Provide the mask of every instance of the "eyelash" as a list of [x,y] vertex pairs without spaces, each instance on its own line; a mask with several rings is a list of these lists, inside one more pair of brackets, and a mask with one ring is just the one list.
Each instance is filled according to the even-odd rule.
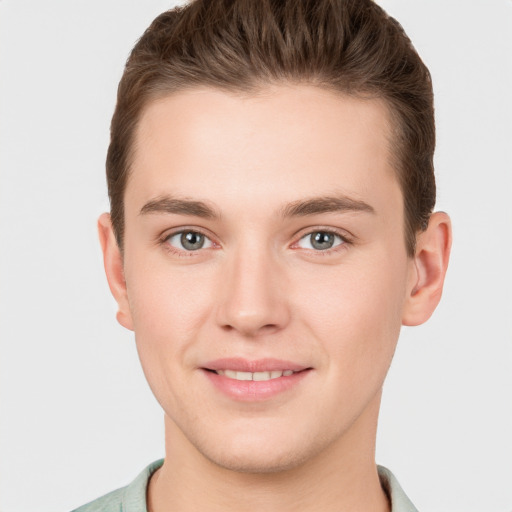
[[[197,234],[202,236],[206,239],[211,242],[213,249],[220,246],[213,240],[211,236],[198,229],[194,228],[181,228],[178,230],[167,233],[159,240],[159,244],[163,246],[165,250],[176,256],[181,257],[190,257],[197,256],[197,253],[203,252],[202,248],[195,250],[190,250],[180,249],[173,246],[168,241],[173,237],[177,235],[181,235],[186,233],[190,233]],[[208,247],[204,249],[211,249],[212,247]]]
[[[295,242],[289,247],[296,250],[301,248],[297,246],[301,240],[316,233],[321,233],[330,234],[339,237],[343,242],[333,247],[324,250],[306,249],[302,249],[316,256],[328,256],[343,250],[346,250],[346,246],[353,244],[353,239],[345,233],[332,228],[314,227],[302,232]],[[202,252],[202,248],[195,250],[191,250],[179,249],[171,245],[169,241],[172,237],[186,233],[198,234],[206,238],[212,245],[212,247],[207,247],[203,249],[215,249],[221,246],[213,240],[211,236],[200,230],[195,228],[181,228],[166,234],[159,239],[158,243],[164,247],[167,251],[178,257],[193,257]]]
[[354,241],[352,237],[348,236],[346,232],[342,232],[331,227],[326,227],[318,226],[320,227],[307,228],[307,230],[303,230],[296,242],[292,244],[291,248],[299,248],[298,245],[300,241],[316,233],[321,233],[333,235],[338,237],[341,239],[341,243],[331,248],[323,250],[307,249],[302,249],[315,256],[326,257],[347,249],[347,246],[351,245]]

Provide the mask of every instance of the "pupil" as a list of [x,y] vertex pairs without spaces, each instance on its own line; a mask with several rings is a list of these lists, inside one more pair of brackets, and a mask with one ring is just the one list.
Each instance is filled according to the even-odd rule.
[[192,232],[188,232],[181,235],[181,241],[182,245],[185,249],[192,250],[197,250],[201,248],[204,244],[204,236],[199,233]]
[[328,249],[332,247],[334,242],[334,235],[331,233],[321,232],[317,232],[311,235],[311,243],[314,248],[322,250]]

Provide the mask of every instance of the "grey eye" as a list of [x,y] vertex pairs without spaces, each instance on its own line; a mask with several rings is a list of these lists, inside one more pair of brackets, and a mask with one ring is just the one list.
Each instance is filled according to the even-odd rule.
[[183,231],[174,234],[167,239],[168,243],[175,248],[187,251],[196,251],[203,248],[207,248],[212,246],[211,240],[201,233],[194,231]]
[[204,235],[194,232],[185,232],[181,234],[180,241],[183,247],[188,250],[197,250],[202,248],[204,244]]
[[303,248],[317,250],[321,251],[330,249],[345,242],[340,236],[332,232],[326,231],[316,231],[311,233],[310,233],[300,239],[299,246]]

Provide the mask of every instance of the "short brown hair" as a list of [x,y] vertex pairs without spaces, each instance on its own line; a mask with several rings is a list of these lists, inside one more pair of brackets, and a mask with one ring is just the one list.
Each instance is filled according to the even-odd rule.
[[435,133],[432,86],[430,75],[399,23],[371,0],[196,0],[186,6],[167,11],[156,18],[137,43],[129,56],[118,90],[117,103],[111,126],[111,138],[106,165],[112,220],[118,244],[122,249],[124,229],[124,195],[133,152],[135,130],[143,109],[152,100],[170,93],[199,86],[209,86],[223,90],[252,92],[268,84],[285,83],[305,83],[350,95],[380,98],[387,103],[393,123],[393,161],[404,198],[405,237],[408,254],[414,255],[416,233],[426,228],[435,203],[435,184],[433,164]]

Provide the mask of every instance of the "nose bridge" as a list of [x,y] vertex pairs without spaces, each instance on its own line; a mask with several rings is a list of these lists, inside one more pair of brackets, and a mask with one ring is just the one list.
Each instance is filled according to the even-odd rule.
[[268,333],[281,329],[289,321],[289,312],[283,284],[284,276],[277,257],[267,244],[259,243],[255,240],[246,240],[241,242],[229,252],[225,262],[224,280],[221,284],[222,290],[218,313],[218,321],[224,329],[237,331],[245,336],[256,336],[264,332]]

